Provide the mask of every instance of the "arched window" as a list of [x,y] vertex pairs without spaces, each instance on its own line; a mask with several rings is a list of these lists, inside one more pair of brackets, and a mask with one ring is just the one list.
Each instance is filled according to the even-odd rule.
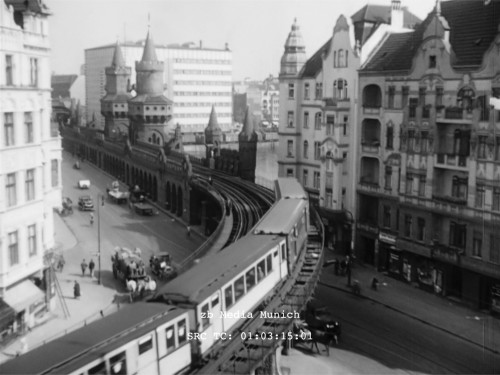
[[333,58],[333,65],[335,69],[337,66],[337,53],[338,52],[334,51]]
[[341,48],[338,52],[338,56],[337,67],[342,67],[344,62],[344,52]]
[[322,114],[321,112],[317,112],[315,115],[315,128],[316,130],[320,130],[321,128]]
[[303,144],[303,156],[306,160],[308,157],[308,142],[306,139]]
[[347,86],[348,84],[346,80],[342,79],[338,79],[334,81],[334,92],[333,96],[334,98],[343,99],[347,99],[348,97]]
[[463,109],[467,110],[467,112],[472,112],[472,107],[475,96],[475,94],[474,90],[468,87],[463,87],[465,88],[460,89],[457,95],[457,106],[462,108]]

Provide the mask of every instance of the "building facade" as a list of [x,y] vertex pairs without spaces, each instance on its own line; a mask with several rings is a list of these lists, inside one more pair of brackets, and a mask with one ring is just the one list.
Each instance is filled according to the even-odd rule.
[[53,291],[46,270],[50,260],[49,254],[54,247],[54,207],[61,207],[61,143],[56,122],[51,122],[51,78],[48,21],[49,11],[43,2],[30,0],[23,2],[6,0],[0,3],[0,32],[1,36],[0,55],[0,154],[0,296],[3,309],[13,309],[13,316],[3,310],[0,331],[3,339],[4,334],[22,331],[35,323],[51,306]]
[[500,295],[495,296],[495,290],[500,291],[500,156],[500,112],[489,106],[490,98],[500,98],[500,0],[487,1],[451,1],[440,3],[414,31],[396,34],[389,32],[379,44],[376,51],[359,70],[358,138],[357,211],[358,219],[356,249],[361,260],[408,282],[414,282],[434,292],[459,298],[481,308],[499,306]]
[[[215,49],[203,48],[200,42],[200,46],[186,45],[181,46],[175,45],[164,46],[156,44],[156,54],[159,62],[163,63],[164,67],[163,78],[163,94],[173,102],[173,125],[169,132],[173,134],[175,125],[180,124],[184,137],[184,142],[195,142],[197,136],[202,136],[210,115],[211,109],[214,104],[218,114],[219,124],[223,131],[230,130],[232,122],[232,53],[227,46],[223,49]],[[106,75],[105,70],[113,59],[115,45],[106,45],[85,50],[86,112],[88,122],[95,114],[97,127],[104,130],[105,122],[100,110],[100,99],[105,96]],[[124,65],[131,67],[142,58],[145,42],[141,41],[137,43],[128,42],[121,45],[121,50],[124,60]],[[131,89],[135,88],[136,80],[136,71],[132,70],[130,77]]]

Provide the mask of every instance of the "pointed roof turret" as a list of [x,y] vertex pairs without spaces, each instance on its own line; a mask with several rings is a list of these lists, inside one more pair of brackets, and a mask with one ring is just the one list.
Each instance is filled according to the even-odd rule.
[[148,61],[158,61],[157,59],[154,42],[150,32],[148,29],[148,32],[145,43],[142,59],[143,62]]
[[121,49],[119,44],[117,40],[117,42],[115,48],[112,62],[112,66],[115,67],[124,67],[125,65],[125,63]]
[[215,140],[221,141],[222,133],[222,131],[218,123],[214,105],[212,108],[208,124],[206,128],[205,129],[205,143],[208,144],[213,144]]
[[305,44],[302,37],[299,26],[297,23],[297,19],[295,19],[285,44],[285,51],[281,59],[281,73],[288,74],[297,74],[303,66],[307,60],[305,50]]
[[215,107],[213,104],[210,116],[208,126],[207,124],[207,129],[215,130],[217,129],[221,130],[220,129],[218,122],[217,117],[215,110]]
[[252,140],[253,136],[256,135],[255,130],[255,125],[253,116],[250,111],[248,105],[246,108],[244,122],[243,120],[243,125],[242,130],[239,135],[239,138],[246,138],[246,140]]

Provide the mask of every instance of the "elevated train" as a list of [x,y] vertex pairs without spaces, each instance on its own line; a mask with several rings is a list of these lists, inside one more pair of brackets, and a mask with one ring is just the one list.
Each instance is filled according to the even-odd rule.
[[265,309],[265,303],[293,273],[296,259],[306,247],[309,224],[309,206],[306,193],[296,179],[281,178],[276,181],[276,202],[253,229],[243,238],[219,252],[205,257],[197,264],[164,286],[147,302],[141,302],[123,308],[118,312],[50,342],[0,366],[0,373],[5,374],[149,374],[172,374],[189,371],[207,357],[222,338],[217,333],[231,333],[239,329],[247,319]]

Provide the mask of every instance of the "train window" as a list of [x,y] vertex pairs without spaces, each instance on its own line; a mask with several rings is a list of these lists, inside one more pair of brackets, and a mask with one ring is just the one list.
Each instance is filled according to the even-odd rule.
[[106,367],[106,363],[104,362],[102,362],[97,365],[89,369],[88,372],[89,375],[96,375],[107,374]]
[[283,262],[286,258],[286,250],[285,243],[282,243],[281,246],[281,254],[282,260]]
[[255,267],[246,272],[246,279],[247,291],[248,291],[254,287],[256,283],[255,276],[256,276],[255,271]]
[[273,257],[278,257],[278,251],[276,251],[273,253]]
[[177,323],[178,333],[178,345],[179,345],[183,344],[186,340],[187,335],[186,334],[186,320],[184,319]]
[[262,261],[258,263],[257,268],[257,281],[260,282],[265,276],[265,271],[266,269],[265,264],[265,260],[262,260]]
[[170,326],[165,329],[166,342],[167,352],[171,350],[175,349],[175,341],[174,326]]
[[212,307],[212,309],[219,304],[219,299],[218,295],[214,297],[213,297],[211,305]]
[[272,257],[270,253],[267,257],[267,274],[271,273],[272,271]]
[[225,305],[226,309],[233,305],[233,300],[232,285],[231,285],[225,289]]
[[235,298],[235,302],[239,300],[245,293],[244,277],[242,275],[240,278],[235,281],[234,286]]
[[144,338],[140,340],[139,341],[139,355],[140,355],[152,349],[153,345],[152,337],[151,335],[149,336]]
[[127,374],[126,352],[122,352],[110,358],[110,371],[112,375],[122,375]]
[[209,326],[210,322],[210,318],[208,316],[209,308],[209,304],[208,302],[202,306],[201,309],[201,319],[202,329],[204,329]]

